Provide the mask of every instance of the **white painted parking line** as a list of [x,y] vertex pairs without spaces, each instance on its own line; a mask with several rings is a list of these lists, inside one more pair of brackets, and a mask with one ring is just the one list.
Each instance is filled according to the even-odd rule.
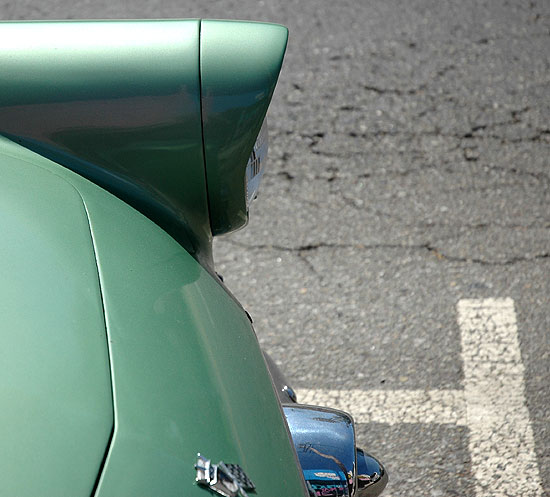
[[353,416],[356,422],[363,423],[375,422],[391,424],[410,423],[434,423],[460,425],[466,424],[466,416],[464,396],[463,390],[330,390],[297,389],[298,401],[303,404],[324,405],[350,412]]
[[389,424],[410,423],[431,423],[467,426],[469,430],[469,447],[477,497],[504,497],[520,495],[541,497],[543,493],[536,457],[533,434],[525,399],[524,370],[520,352],[513,299],[463,299],[457,304],[464,368],[464,390],[337,390],[297,389],[298,401],[305,404],[324,405],[350,412],[358,423],[376,422]]
[[461,331],[462,353],[464,364],[464,387],[467,423],[470,431],[469,446],[473,472],[476,478],[476,494],[483,497],[517,495],[542,496],[542,488],[535,453],[533,435],[525,400],[524,385],[524,370],[520,353],[513,299],[485,299],[481,300],[460,300],[457,306],[459,327]]

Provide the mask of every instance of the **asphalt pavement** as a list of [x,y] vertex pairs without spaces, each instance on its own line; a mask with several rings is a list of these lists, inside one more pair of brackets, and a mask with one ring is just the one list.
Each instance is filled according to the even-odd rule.
[[[387,495],[440,497],[464,495],[550,496],[550,1],[319,1],[269,2],[265,1],[167,2],[141,0],[130,2],[0,2],[2,19],[197,17],[264,20],[286,24],[291,31],[287,56],[269,114],[270,147],[268,168],[246,229],[216,241],[215,253],[219,272],[253,317],[260,342],[305,395],[344,403],[347,391],[358,414],[359,443],[384,461],[391,475]],[[493,422],[480,422],[468,391],[485,388],[487,404],[503,406]],[[475,352],[487,348],[495,370],[512,363],[500,376],[510,381],[482,383],[492,372],[481,375]],[[383,417],[401,402],[408,406],[399,417]],[[506,431],[513,424],[523,427],[520,435]],[[363,404],[381,415],[362,415]],[[450,415],[437,411],[448,402]],[[513,491],[503,481],[520,482]]]

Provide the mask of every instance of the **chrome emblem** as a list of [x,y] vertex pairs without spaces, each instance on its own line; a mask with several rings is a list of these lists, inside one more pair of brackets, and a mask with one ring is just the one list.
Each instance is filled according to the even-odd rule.
[[218,464],[213,464],[199,453],[197,456],[197,461],[195,468],[197,472],[196,479],[197,483],[208,488],[214,492],[225,497],[249,497],[245,490],[254,490],[255,486],[238,464],[226,464],[220,461]]

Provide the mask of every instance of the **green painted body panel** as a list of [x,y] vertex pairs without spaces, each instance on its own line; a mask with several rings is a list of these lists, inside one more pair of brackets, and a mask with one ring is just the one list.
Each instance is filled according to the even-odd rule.
[[0,395],[3,403],[0,412],[0,496],[89,496],[93,490],[113,428],[113,410],[107,339],[97,267],[86,210],[78,191],[50,168],[43,167],[45,160],[0,138],[0,316]]
[[112,362],[115,395],[116,431],[98,492],[99,497],[145,495],[155,496],[194,495],[205,497],[209,493],[194,484],[196,455],[199,451],[211,459],[239,463],[256,484],[258,495],[275,497],[303,495],[301,477],[277,400],[255,335],[244,311],[228,295],[218,282],[171,238],[147,219],[113,197],[108,198],[94,187],[81,191],[88,207],[98,258],[104,296]]
[[225,21],[203,20],[201,24],[201,38],[200,55],[203,123],[209,203],[212,233],[218,235],[238,229],[246,224],[248,217],[246,201],[245,168],[268,108],[279,75],[288,38],[288,29],[281,25],[236,21]]
[[143,213],[164,229],[206,267],[213,270],[211,235],[227,233],[245,225],[248,218],[245,177],[246,165],[269,105],[281,67],[288,36],[287,28],[279,25],[239,21],[164,20],[148,21],[0,22],[0,134],[71,169],[111,192]]
[[[96,493],[97,497],[148,496],[210,496],[209,491],[196,485],[194,467],[197,451],[214,460],[240,464],[256,485],[258,497],[307,496],[288,431],[256,338],[246,314],[207,271],[170,236],[142,214],[109,193],[67,169],[43,159],[41,165],[70,182],[82,197],[88,214],[99,268],[99,279],[103,296],[111,365],[115,421],[113,437]],[[8,143],[1,147],[41,159],[31,152]]]
[[74,170],[131,204],[165,229],[205,266],[211,266],[211,235],[206,190],[202,138],[199,73],[199,20],[150,21],[0,22],[0,133],[19,143]]

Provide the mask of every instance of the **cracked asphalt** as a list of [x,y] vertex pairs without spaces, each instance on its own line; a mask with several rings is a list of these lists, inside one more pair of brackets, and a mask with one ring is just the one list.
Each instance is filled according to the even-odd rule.
[[[216,263],[227,284],[253,316],[260,342],[299,388],[364,389],[367,403],[369,390],[461,389],[464,377],[455,304],[461,299],[510,297],[515,301],[521,357],[525,368],[525,392],[544,495],[550,496],[550,110],[550,3],[544,0],[476,1],[280,1],[224,0],[207,4],[171,1],[95,2],[50,1],[37,4],[27,1],[0,2],[2,19],[170,17],[204,17],[264,20],[283,23],[291,29],[287,56],[269,114],[270,136],[269,165],[246,229],[216,241]],[[385,461],[390,471],[390,495],[442,497],[473,494],[472,471],[466,426],[367,423],[358,425],[359,443]],[[516,496],[533,495],[518,489]]]

